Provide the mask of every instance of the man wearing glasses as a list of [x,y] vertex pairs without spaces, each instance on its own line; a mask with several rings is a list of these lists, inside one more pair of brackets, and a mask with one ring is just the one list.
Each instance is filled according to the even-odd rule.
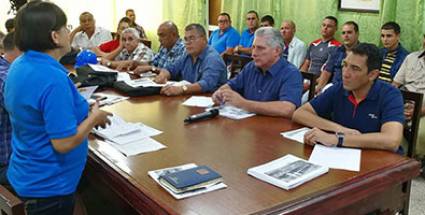
[[252,46],[254,38],[254,34],[257,29],[259,26],[259,19],[258,14],[257,12],[252,10],[247,13],[246,18],[247,29],[245,29],[242,33],[242,35],[239,44],[234,50],[235,53],[251,56],[252,52]]
[[160,83],[165,83],[169,80],[179,81],[184,80],[190,82],[190,84],[180,86],[168,85],[161,89],[161,94],[169,96],[188,94],[192,94],[204,92],[212,92],[227,81],[227,74],[224,62],[217,51],[215,49],[208,45],[205,30],[203,26],[199,24],[191,24],[186,26],[184,40],[187,53],[173,64],[167,65],[164,69],[160,69],[158,75],[155,79],[155,82]]
[[240,37],[239,33],[236,29],[231,26],[231,19],[229,14],[227,13],[221,13],[218,17],[218,25],[219,29],[213,31],[208,41],[208,44],[217,50],[218,53],[222,55],[223,54],[228,53],[226,54],[231,54],[233,53],[233,49],[239,44]]

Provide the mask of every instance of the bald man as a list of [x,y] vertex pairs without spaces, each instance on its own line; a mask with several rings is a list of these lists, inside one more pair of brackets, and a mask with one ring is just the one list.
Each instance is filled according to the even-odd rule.
[[281,25],[280,32],[282,37],[284,41],[284,50],[282,56],[297,67],[298,68],[300,68],[304,60],[306,53],[307,49],[305,43],[299,39],[295,36],[296,28],[296,27],[295,23],[291,20],[284,20]]
[[72,47],[76,49],[82,48],[85,49],[91,49],[111,40],[112,38],[111,32],[107,30],[100,27],[95,27],[95,20],[92,14],[88,12],[83,12],[79,18],[80,22],[80,26],[74,29],[70,34],[70,41],[72,41]]
[[157,32],[160,44],[160,48],[158,53],[154,57],[150,65],[140,65],[133,71],[138,74],[150,71],[157,72],[159,71],[159,68],[164,68],[175,63],[178,59],[186,54],[186,49],[183,40],[179,36],[178,29],[176,25],[171,21],[166,21],[159,26]]

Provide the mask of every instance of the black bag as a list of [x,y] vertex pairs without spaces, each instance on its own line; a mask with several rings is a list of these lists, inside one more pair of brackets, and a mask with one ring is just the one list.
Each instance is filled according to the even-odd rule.
[[160,93],[161,87],[133,87],[128,85],[124,82],[123,81],[119,81],[114,83],[113,87],[117,90],[131,97],[144,96],[154,95],[158,95]]
[[89,66],[83,66],[76,69],[77,71],[77,76],[70,76],[71,80],[75,83],[79,82],[80,84],[81,82],[81,87],[93,86],[106,87],[113,87],[113,85],[116,81],[118,76],[117,72],[98,72],[94,70]]

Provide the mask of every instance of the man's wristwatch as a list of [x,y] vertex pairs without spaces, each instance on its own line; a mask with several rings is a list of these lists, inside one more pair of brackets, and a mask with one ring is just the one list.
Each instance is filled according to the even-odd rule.
[[335,134],[338,139],[337,147],[342,147],[343,145],[345,134],[342,132],[336,132]]
[[186,93],[188,89],[189,88],[185,85],[182,86],[183,93]]
[[107,67],[110,67],[112,65],[111,61],[108,61],[106,64]]

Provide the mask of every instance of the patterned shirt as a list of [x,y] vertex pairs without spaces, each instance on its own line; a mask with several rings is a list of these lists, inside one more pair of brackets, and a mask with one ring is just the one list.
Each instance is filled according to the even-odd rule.
[[395,76],[404,60],[409,53],[408,51],[404,49],[402,45],[399,43],[397,48],[393,51],[390,51],[386,48],[381,49],[382,60],[383,62],[381,68],[379,79],[389,82],[391,82]]
[[390,83],[392,82],[392,79],[390,71],[393,64],[394,63],[397,56],[397,50],[393,50],[395,51],[388,52],[386,57],[384,58],[381,66],[381,70],[379,75],[379,79],[386,81]]
[[130,53],[126,50],[128,49],[123,49],[119,55],[114,59],[118,61],[127,60],[133,60],[147,63],[151,61],[153,57],[153,51],[142,43],[138,43],[140,44]]
[[3,90],[6,78],[10,64],[7,60],[0,56],[0,166],[4,166],[8,164],[9,159],[11,152],[11,147],[10,143],[11,139],[11,134],[12,130],[8,114],[4,107],[4,103]]
[[184,43],[182,39],[178,39],[172,48],[169,50],[163,47],[160,47],[159,51],[154,57],[152,61],[152,64],[157,67],[164,68],[169,65],[173,64],[175,62],[180,58],[186,54],[186,49]]

